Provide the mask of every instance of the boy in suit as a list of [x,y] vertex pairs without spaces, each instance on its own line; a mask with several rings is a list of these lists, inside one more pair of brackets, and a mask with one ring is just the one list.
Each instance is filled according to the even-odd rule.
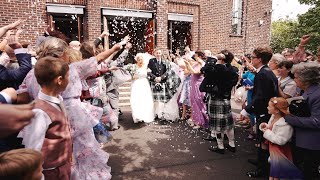
[[269,154],[267,149],[264,145],[264,140],[262,132],[258,128],[262,122],[267,122],[270,118],[267,108],[269,100],[273,97],[277,97],[279,93],[278,90],[278,80],[274,74],[269,68],[267,64],[270,60],[273,54],[271,48],[267,47],[258,47],[253,51],[252,56],[252,65],[256,68],[256,72],[251,103],[246,106],[241,112],[241,120],[244,120],[245,117],[249,117],[250,114],[255,114],[256,118],[256,122],[258,141],[258,157],[257,161],[249,160],[250,163],[256,164],[258,168],[256,170],[247,172],[248,177],[259,177],[268,175],[268,161]]

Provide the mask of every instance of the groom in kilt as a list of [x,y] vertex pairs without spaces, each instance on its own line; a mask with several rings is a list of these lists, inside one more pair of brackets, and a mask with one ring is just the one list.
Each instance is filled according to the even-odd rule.
[[164,111],[164,107],[167,102],[172,98],[177,91],[178,88],[181,82],[181,80],[175,72],[171,69],[170,62],[167,61],[169,60],[162,59],[162,51],[159,49],[155,49],[153,53],[155,57],[149,60],[148,69],[148,77],[153,94],[154,103],[155,107],[155,116],[161,120],[166,120],[164,117],[165,112]]

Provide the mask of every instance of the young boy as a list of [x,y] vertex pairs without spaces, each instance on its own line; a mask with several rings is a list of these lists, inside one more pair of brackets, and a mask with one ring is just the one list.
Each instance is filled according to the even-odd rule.
[[18,150],[13,150],[0,154],[0,179],[4,179],[25,180],[41,180],[42,178],[42,166],[43,160],[41,155],[42,154],[37,151],[30,149],[16,149]]
[[68,84],[69,69],[68,64],[60,59],[52,57],[45,57],[38,60],[35,66],[34,72],[38,83],[40,85],[41,89],[35,102],[35,107],[33,110],[35,113],[35,117],[31,120],[31,124],[27,126],[20,132],[19,137],[23,138],[23,143],[26,148],[30,148],[41,152],[44,158],[43,171],[46,180],[69,180],[71,173],[71,167],[72,147],[71,136],[69,127],[69,123],[65,114],[65,110],[62,102],[62,98],[59,94],[65,90]]

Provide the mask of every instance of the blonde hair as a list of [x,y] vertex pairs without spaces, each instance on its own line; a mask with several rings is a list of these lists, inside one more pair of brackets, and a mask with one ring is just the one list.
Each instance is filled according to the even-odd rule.
[[42,164],[42,156],[40,152],[30,149],[15,149],[17,150],[13,150],[0,154],[0,179],[21,180],[27,180],[31,179],[33,175],[36,171]]
[[64,41],[58,38],[52,37],[42,42],[38,47],[36,51],[37,57],[39,59],[43,57],[49,56],[59,58],[63,56],[69,48],[68,44]]
[[68,50],[69,58],[69,64],[73,63],[74,62],[80,61],[84,58],[82,58],[82,53],[78,50],[74,49],[70,49]]

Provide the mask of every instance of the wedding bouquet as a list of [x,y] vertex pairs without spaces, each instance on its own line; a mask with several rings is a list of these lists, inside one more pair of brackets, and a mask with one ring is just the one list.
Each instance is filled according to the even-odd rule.
[[128,64],[124,66],[124,69],[130,73],[133,78],[134,73],[135,74],[137,70],[137,68],[135,64]]

